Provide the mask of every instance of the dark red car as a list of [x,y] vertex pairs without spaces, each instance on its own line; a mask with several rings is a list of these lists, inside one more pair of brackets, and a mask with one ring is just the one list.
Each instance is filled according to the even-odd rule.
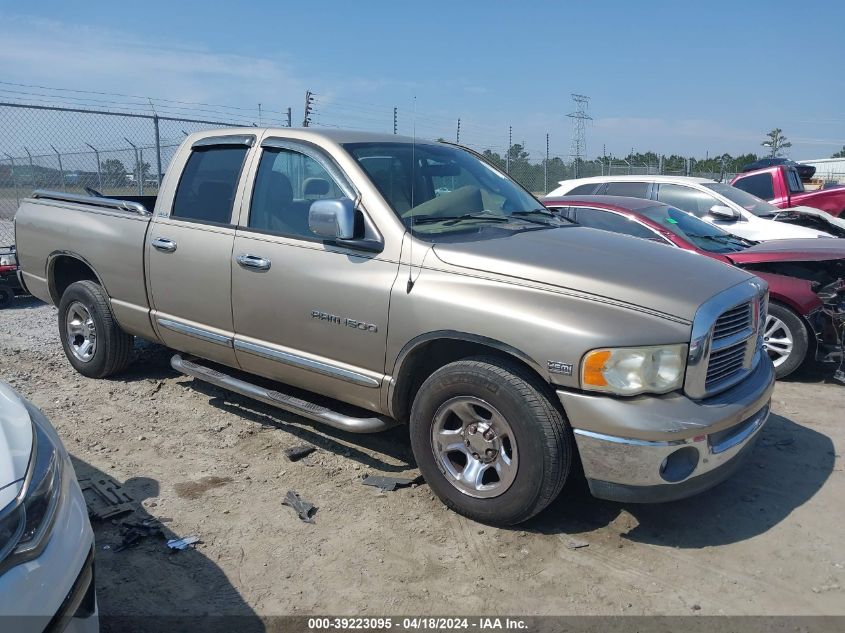
[[650,200],[608,196],[568,196],[543,200],[545,205],[562,216],[583,226],[629,235],[684,249],[744,268],[766,280],[770,289],[770,303],[764,331],[764,344],[780,378],[797,369],[809,354],[814,353],[816,360],[841,364],[836,377],[841,376],[845,343],[845,244],[843,240],[830,238],[779,240],[755,243],[730,234],[682,210]]

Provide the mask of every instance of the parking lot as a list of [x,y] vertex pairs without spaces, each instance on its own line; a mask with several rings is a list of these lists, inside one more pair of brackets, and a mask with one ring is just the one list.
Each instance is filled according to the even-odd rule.
[[[331,430],[193,380],[170,370],[168,350],[136,342],[136,362],[120,379],[96,381],[83,378],[68,365],[58,340],[55,309],[25,298],[0,315],[0,375],[42,409],[57,427],[73,457],[79,477],[109,476],[143,506],[137,516],[160,519],[168,538],[196,535],[203,541],[196,549],[172,554],[161,539],[149,538],[119,552],[120,534],[111,522],[95,522],[98,597],[103,615],[197,615],[207,613],[253,616],[281,614],[410,614],[424,610],[447,614],[845,614],[845,554],[840,537],[845,519],[842,451],[845,446],[845,388],[820,370],[804,371],[777,386],[770,421],[747,464],[728,482],[703,495],[665,505],[626,505],[593,500],[573,481],[551,507],[530,522],[510,530],[479,525],[447,510],[424,485],[386,493],[360,483],[365,474],[416,476],[407,435],[402,427],[381,435],[357,436]],[[318,507],[314,524],[304,523],[281,501],[291,488]],[[291,463],[281,451],[307,441],[319,449],[301,461]]]

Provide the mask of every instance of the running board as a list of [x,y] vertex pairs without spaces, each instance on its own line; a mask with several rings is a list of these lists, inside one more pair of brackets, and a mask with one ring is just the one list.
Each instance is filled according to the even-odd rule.
[[[395,426],[397,422],[391,418],[384,416],[358,417],[345,414],[316,403],[307,401],[300,398],[256,385],[183,358],[179,353],[171,358],[170,363],[173,369],[197,379],[262,402],[344,431],[355,433],[370,433],[379,432]],[[369,413],[362,409],[361,413]]]

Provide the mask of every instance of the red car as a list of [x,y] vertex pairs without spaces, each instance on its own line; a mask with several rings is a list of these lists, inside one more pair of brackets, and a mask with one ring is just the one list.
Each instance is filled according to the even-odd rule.
[[835,238],[783,240],[755,243],[727,233],[687,212],[650,200],[608,196],[568,196],[543,200],[547,207],[577,224],[651,240],[697,253],[746,269],[767,281],[770,289],[770,301],[764,332],[764,344],[780,378],[794,372],[811,353],[822,362],[838,362],[837,378],[845,378],[842,370],[845,363],[845,242]]
[[731,185],[769,202],[775,206],[782,209],[805,206],[822,210],[835,217],[845,216],[845,187],[824,188],[812,191],[806,191],[797,171],[793,166],[779,165],[765,169],[739,174],[731,181]]

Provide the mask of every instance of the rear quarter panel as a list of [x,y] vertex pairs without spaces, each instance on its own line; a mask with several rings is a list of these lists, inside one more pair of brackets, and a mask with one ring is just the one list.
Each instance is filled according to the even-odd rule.
[[117,320],[126,330],[143,336],[151,334],[148,315],[149,308],[144,275],[143,248],[149,218],[105,210],[93,210],[83,205],[54,201],[29,199],[22,202],[15,221],[16,239],[19,261],[26,285],[35,296],[49,303],[57,303],[57,298],[52,296],[49,285],[51,267],[56,257],[65,254],[82,259],[94,270],[112,301],[112,306]]

